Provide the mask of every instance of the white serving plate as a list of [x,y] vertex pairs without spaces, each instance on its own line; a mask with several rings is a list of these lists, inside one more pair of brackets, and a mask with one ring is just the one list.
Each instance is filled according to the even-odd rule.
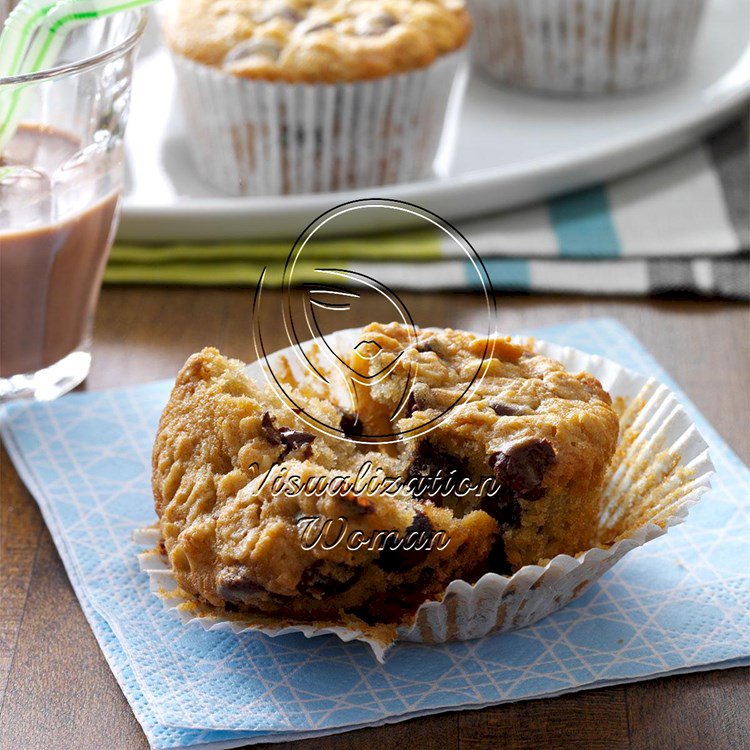
[[[681,81],[667,89],[636,95],[585,100],[532,95],[500,88],[472,71],[463,108],[454,114],[455,140],[441,155],[442,176],[426,181],[354,192],[256,198],[225,198],[203,185],[192,169],[175,92],[174,77],[168,55],[158,41],[155,18],[151,23],[136,70],[131,117],[127,134],[128,176],[119,239],[149,241],[295,238],[310,221],[333,206],[357,198],[393,198],[418,204],[453,221],[546,198],[631,171],[681,148],[735,114],[750,98],[750,2],[746,0],[709,0],[692,65]],[[377,226],[363,225],[360,211],[356,228],[337,220],[338,231],[387,229],[405,225],[411,215],[393,211],[394,224],[386,226],[379,211]]]

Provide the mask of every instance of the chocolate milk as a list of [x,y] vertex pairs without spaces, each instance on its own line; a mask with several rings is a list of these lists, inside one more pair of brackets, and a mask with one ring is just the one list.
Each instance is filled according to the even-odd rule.
[[86,337],[89,320],[95,309],[101,278],[115,230],[119,198],[116,180],[109,173],[113,157],[82,151],[73,137],[52,129],[25,126],[19,129],[4,153],[4,165],[16,168],[9,178],[2,179],[2,167],[0,162],[0,377],[33,372],[52,365],[77,349]]

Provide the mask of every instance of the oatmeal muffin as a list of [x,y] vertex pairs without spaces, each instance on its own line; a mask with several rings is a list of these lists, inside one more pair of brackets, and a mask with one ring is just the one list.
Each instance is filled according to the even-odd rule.
[[461,0],[176,0],[163,20],[163,34],[173,56],[197,168],[208,181],[225,192],[237,194],[273,194],[342,190],[417,179],[429,175],[441,136],[443,122],[462,50],[470,34],[470,20]]
[[[483,572],[498,530],[497,523],[481,509],[457,518],[449,509],[415,499],[404,490],[339,491],[330,483],[319,491],[320,483],[338,476],[355,476],[367,459],[393,476],[396,466],[391,458],[363,450],[356,444],[314,432],[273,394],[262,390],[244,375],[242,363],[222,357],[216,350],[207,349],[190,358],[179,375],[159,427],[153,453],[153,488],[163,541],[176,580],[185,591],[210,604],[233,611],[253,611],[300,619],[335,619],[345,612],[372,622],[398,622],[426,599],[438,597],[453,578],[474,579]],[[351,420],[351,415],[326,402],[306,399],[308,411],[324,420]],[[362,544],[380,531],[393,532],[404,541],[411,535],[422,535],[414,544]],[[291,484],[281,492],[276,479],[296,477],[309,490],[295,493]],[[327,519],[332,521],[323,543],[311,544]],[[436,532],[443,532],[434,545],[427,542]],[[299,522],[313,518],[315,526]],[[353,533],[356,543],[347,543]]]
[[706,2],[702,0],[593,0],[586,2],[572,0],[468,0],[477,31],[473,44],[473,58],[481,69],[502,83],[536,90],[567,94],[596,94],[625,92],[654,87],[673,80],[686,70]]
[[[160,423],[153,454],[153,489],[163,542],[176,580],[186,592],[214,606],[304,620],[333,620],[351,614],[371,623],[403,622],[423,601],[440,597],[451,579],[474,580],[489,571],[505,574],[561,553],[575,554],[593,546],[599,522],[599,489],[617,440],[618,419],[598,381],[587,373],[569,374],[559,363],[499,338],[489,339],[458,331],[411,330],[397,324],[371,324],[363,332],[373,352],[357,347],[350,355],[356,402],[342,406],[306,393],[294,401],[305,404],[305,414],[290,408],[273,391],[261,389],[243,373],[243,365],[209,348],[190,358],[179,375]],[[340,478],[361,477],[364,466],[371,476],[388,477],[391,482],[347,484]],[[309,426],[316,423],[341,426],[342,436]],[[389,376],[366,384],[392,360]]]

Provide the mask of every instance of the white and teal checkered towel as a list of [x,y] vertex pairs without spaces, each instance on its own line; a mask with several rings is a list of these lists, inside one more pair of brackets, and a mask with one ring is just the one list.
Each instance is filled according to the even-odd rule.
[[[496,291],[637,295],[685,293],[750,300],[750,142],[746,116],[681,154],[633,175],[531,207],[457,224],[483,259]],[[447,237],[422,233],[325,241],[309,254],[310,269],[324,257],[328,265],[364,273],[394,289],[471,290],[478,278],[462,250]],[[155,247],[115,246],[105,279],[111,283],[255,285],[264,267],[269,269],[264,282],[269,286],[278,285],[291,243],[277,243]]]

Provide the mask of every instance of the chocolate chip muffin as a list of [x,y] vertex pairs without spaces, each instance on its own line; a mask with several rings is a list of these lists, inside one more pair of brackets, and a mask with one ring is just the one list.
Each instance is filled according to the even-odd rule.
[[435,502],[459,514],[482,509],[496,520],[501,530],[493,555],[495,570],[509,572],[562,553],[575,554],[594,546],[599,519],[599,490],[618,438],[618,419],[609,396],[594,377],[586,373],[570,374],[560,363],[501,338],[485,338],[459,331],[413,331],[400,324],[373,324],[364,329],[363,338],[371,340],[376,353],[358,348],[351,363],[357,371],[379,372],[385,362],[399,356],[393,374],[370,387],[357,383],[358,412],[363,425],[363,434],[383,434],[391,422],[399,434],[413,437],[405,443],[399,459],[405,475],[434,474],[440,470],[476,480],[489,474],[497,480],[499,488],[493,495],[446,496]]
[[[164,545],[176,580],[186,592],[213,606],[303,620],[331,620],[354,615],[369,623],[401,623],[424,601],[439,597],[452,579],[475,580],[486,572],[505,574],[563,552],[573,555],[593,546],[599,521],[599,489],[618,436],[618,419],[598,381],[586,373],[570,374],[558,363],[502,338],[485,338],[459,331],[410,329],[400,324],[373,324],[364,329],[363,342],[350,352],[354,403],[340,404],[291,379],[293,401],[305,409],[293,408],[274,391],[261,388],[244,374],[242,363],[208,348],[190,358],[180,373],[160,423],[153,454],[153,487]],[[313,425],[340,425],[339,433]],[[388,371],[388,377],[369,377]]]
[[[335,486],[335,477],[356,476],[366,462],[391,477],[399,470],[395,459],[373,449],[313,431],[272,392],[262,390],[244,375],[242,362],[226,359],[212,348],[191,357],[180,373],[160,423],[153,452],[153,487],[164,545],[176,580],[186,592],[209,604],[232,611],[260,612],[304,620],[334,620],[344,614],[355,615],[368,622],[399,622],[426,599],[438,597],[453,578],[474,579],[483,572],[498,532],[497,522],[481,509],[458,517],[448,508],[413,497],[404,488],[371,486],[365,491]],[[352,415],[327,402],[306,397],[307,412],[327,422],[352,420]],[[295,481],[306,489],[295,493]]]
[[463,86],[454,83],[470,31],[469,16],[461,0],[177,0],[163,18],[163,34],[175,65],[191,150],[197,170],[205,180],[222,192],[238,195],[269,195],[343,190],[415,180],[430,176],[439,147],[449,99],[462,96]]

